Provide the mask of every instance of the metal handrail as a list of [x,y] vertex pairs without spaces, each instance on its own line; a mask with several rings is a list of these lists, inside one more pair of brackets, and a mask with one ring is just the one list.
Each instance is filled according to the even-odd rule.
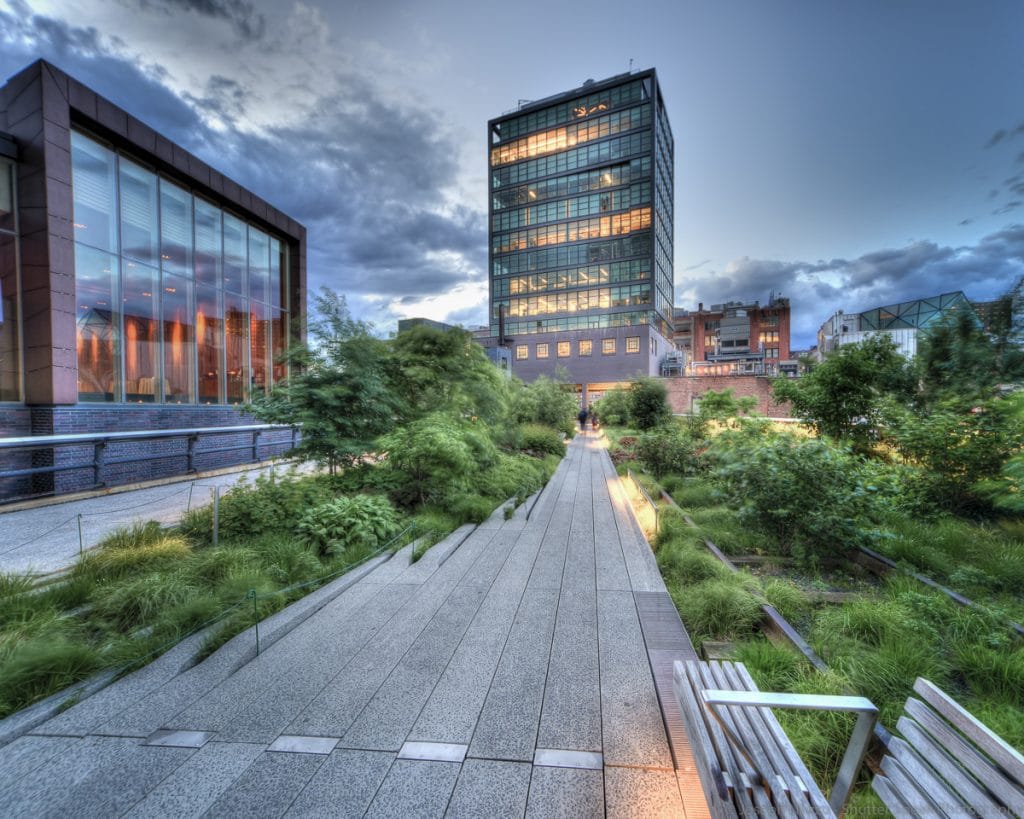
[[40,448],[65,444],[88,443],[99,441],[144,439],[149,438],[182,437],[190,435],[232,433],[278,429],[294,429],[290,426],[278,424],[257,424],[232,426],[113,432],[43,435],[0,438],[0,449],[33,448]]

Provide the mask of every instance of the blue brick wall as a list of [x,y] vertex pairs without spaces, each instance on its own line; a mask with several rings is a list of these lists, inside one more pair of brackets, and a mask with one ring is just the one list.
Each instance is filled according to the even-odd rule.
[[[219,406],[180,407],[117,405],[78,405],[74,406],[0,409],[0,430],[6,436],[36,434],[92,434],[105,432],[144,431],[234,426],[260,423],[235,407]],[[0,454],[0,469],[16,469],[28,466],[86,464],[81,467],[41,476],[0,480],[0,500],[33,494],[62,494],[94,487],[93,444]],[[112,486],[186,474],[188,445],[186,437],[166,439],[110,442],[104,449],[103,485]],[[200,471],[243,464],[253,461],[252,432],[200,436],[194,451],[194,468]],[[257,454],[260,460],[283,454],[291,448],[290,430],[275,430],[260,433]],[[132,463],[111,463],[131,459]]]

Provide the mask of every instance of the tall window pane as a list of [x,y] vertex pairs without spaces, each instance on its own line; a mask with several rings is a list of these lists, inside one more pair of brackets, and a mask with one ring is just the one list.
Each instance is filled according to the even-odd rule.
[[117,318],[116,305],[117,257],[76,243],[75,247],[77,336],[78,388],[80,401],[115,401],[117,396],[116,336]]
[[195,229],[195,276],[196,282],[221,287],[221,271],[223,251],[221,213],[220,209],[198,198],[195,201],[194,215]]
[[160,180],[161,264],[162,270],[178,275],[191,276],[193,271],[192,264],[192,197],[189,192],[162,179]]
[[283,358],[288,346],[288,321],[287,313],[280,309],[274,309],[272,324],[272,361],[273,383],[277,384],[288,376],[288,367]]
[[21,399],[21,361],[18,310],[19,293],[16,246],[17,238],[14,232],[14,213],[13,166],[0,161],[0,295],[2,299],[0,303],[0,401],[17,401]]
[[154,174],[121,157],[119,161],[120,181],[121,239],[122,255],[150,265],[156,265],[158,253],[157,194],[157,179]]
[[183,277],[164,274],[162,281],[163,353],[164,379],[163,384],[165,403],[185,403],[194,401],[193,385],[194,345],[194,323],[190,294],[191,282]]
[[71,132],[71,144],[74,236],[76,240],[93,247],[113,252],[117,252],[116,191],[117,185],[115,173],[116,165],[115,155],[109,150],[83,135]]
[[155,402],[162,393],[162,387],[159,380],[159,275],[158,269],[127,260],[123,265],[122,278],[123,285],[124,335],[125,400],[131,402]]
[[287,306],[287,301],[283,297],[283,291],[282,270],[284,269],[282,247],[278,239],[270,237],[269,278],[270,302],[275,307]]
[[248,364],[248,339],[250,320],[246,298],[242,296],[228,292],[224,294],[226,365],[227,403],[241,403],[246,401],[249,369]]
[[268,305],[254,301],[250,303],[251,323],[251,357],[252,379],[252,397],[267,390],[269,386],[268,377],[268,369],[270,350],[271,329],[270,324],[270,309]]
[[245,223],[227,213],[223,213],[223,288],[236,293],[244,293],[245,275],[247,252],[246,227]]
[[196,330],[198,366],[199,401],[203,403],[224,403],[224,376],[223,363],[224,341],[224,315],[219,292],[216,288],[196,285]]
[[249,265],[249,295],[251,299],[262,302],[269,302],[269,237],[261,231],[249,227],[248,233]]

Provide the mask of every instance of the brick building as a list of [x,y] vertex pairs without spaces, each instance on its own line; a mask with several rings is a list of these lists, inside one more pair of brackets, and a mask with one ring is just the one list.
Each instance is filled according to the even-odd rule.
[[[39,60],[8,80],[0,90],[0,272],[3,300],[0,315],[0,437],[222,427],[253,423],[238,408],[287,374],[279,358],[298,331],[305,308],[305,227],[49,63]],[[119,460],[142,457],[142,462],[113,464],[105,482],[132,481],[250,460],[242,434],[236,448],[205,460],[181,457],[167,451],[185,441],[137,441]],[[4,482],[0,495],[69,491],[90,486],[94,476],[87,470],[34,474],[29,490]],[[76,455],[64,450],[32,452],[33,466]],[[24,466],[4,456],[0,471]],[[274,440],[264,439],[264,454],[275,452]],[[291,433],[277,441],[276,452],[282,451]]]
[[796,372],[797,362],[792,359],[790,349],[790,307],[788,298],[773,295],[763,307],[756,301],[750,303],[732,302],[711,305],[706,310],[702,302],[695,311],[676,308],[674,315],[674,342],[676,347],[684,352],[686,360],[685,373],[691,376],[761,375],[772,376]]

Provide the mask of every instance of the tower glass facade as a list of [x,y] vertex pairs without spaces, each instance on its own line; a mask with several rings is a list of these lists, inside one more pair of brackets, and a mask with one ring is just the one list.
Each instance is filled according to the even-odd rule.
[[[490,320],[492,337],[499,334],[499,313],[504,310],[506,336],[514,338],[517,362],[537,358],[569,365],[597,340],[602,350],[607,328],[650,327],[663,339],[671,339],[673,279],[672,254],[673,139],[654,70],[616,76],[521,108],[489,122]],[[631,340],[619,352],[639,352],[639,342]]]

